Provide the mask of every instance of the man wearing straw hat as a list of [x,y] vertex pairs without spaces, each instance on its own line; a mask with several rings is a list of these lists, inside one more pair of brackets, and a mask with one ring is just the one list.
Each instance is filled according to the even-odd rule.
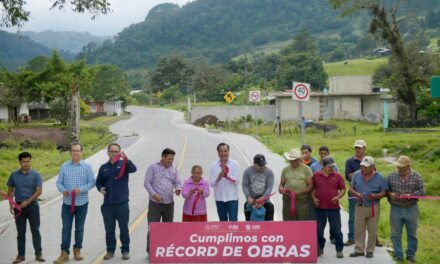
[[[302,163],[300,158],[302,153],[297,149],[291,149],[290,152],[285,152],[284,155],[286,159],[290,161],[290,164],[282,170],[279,188],[279,192],[283,194],[283,221],[302,220],[309,220],[309,195],[312,189],[312,172],[310,168]],[[291,198],[295,198],[292,202]]]
[[416,234],[419,218],[418,199],[404,198],[406,196],[423,196],[425,195],[423,179],[419,173],[411,169],[411,161],[409,157],[401,155],[395,163],[397,170],[390,173],[387,180],[389,190],[387,194],[391,206],[390,215],[391,235],[394,251],[394,256],[397,261],[403,261],[402,238],[402,231],[404,224],[407,231],[407,244],[406,257],[409,262],[415,262],[415,256],[417,249],[418,242]]

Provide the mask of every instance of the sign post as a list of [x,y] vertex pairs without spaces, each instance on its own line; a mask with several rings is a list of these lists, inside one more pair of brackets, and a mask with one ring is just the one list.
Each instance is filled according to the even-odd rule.
[[301,144],[304,144],[304,138],[305,128],[303,112],[303,101],[309,101],[310,99],[310,85],[309,83],[305,83],[293,82],[292,95],[292,99],[298,101],[299,103],[299,120],[301,127]]
[[[225,101],[230,105],[236,97],[234,93],[230,91],[228,91],[224,96]],[[229,108],[228,123],[228,131],[230,131],[230,122],[229,117],[230,119],[230,114],[231,110]]]
[[255,123],[256,129],[255,136],[258,137],[258,126],[257,109],[257,105],[261,100],[261,92],[259,91],[250,91],[249,94],[249,101],[255,103],[254,106],[254,113]]

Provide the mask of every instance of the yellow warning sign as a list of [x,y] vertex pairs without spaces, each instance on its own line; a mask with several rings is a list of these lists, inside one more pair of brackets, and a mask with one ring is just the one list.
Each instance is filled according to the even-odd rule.
[[230,91],[229,91],[225,94],[224,98],[226,101],[226,102],[230,104],[236,97],[234,93]]
[[156,94],[156,96],[160,98],[162,95],[162,94],[159,90]]

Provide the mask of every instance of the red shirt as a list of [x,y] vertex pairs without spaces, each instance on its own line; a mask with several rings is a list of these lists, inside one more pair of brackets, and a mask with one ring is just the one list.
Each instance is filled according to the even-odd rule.
[[318,208],[323,209],[339,209],[339,201],[335,204],[331,203],[331,199],[339,194],[339,190],[344,190],[346,189],[344,181],[341,175],[337,172],[333,172],[327,176],[325,176],[322,170],[317,172],[313,176],[313,181],[315,196],[319,201],[319,205]]

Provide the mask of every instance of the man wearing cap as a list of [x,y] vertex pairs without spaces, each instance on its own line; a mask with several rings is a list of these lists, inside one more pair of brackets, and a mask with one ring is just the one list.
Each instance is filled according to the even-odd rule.
[[[301,162],[301,152],[297,149],[293,149],[289,152],[285,152],[284,155],[286,159],[290,161],[290,164],[282,170],[279,188],[279,192],[283,194],[283,221],[302,220],[307,220],[310,218],[309,213],[309,196],[312,189],[312,172],[309,167]],[[290,200],[293,192],[295,198],[294,203]],[[292,211],[292,205],[294,205],[295,211]]]
[[325,244],[324,231],[327,221],[328,220],[330,227],[330,236],[335,238],[335,243],[337,254],[336,253],[337,258],[343,258],[343,236],[341,230],[341,221],[339,201],[345,194],[346,190],[345,184],[343,178],[339,173],[334,171],[335,166],[336,164],[332,158],[328,156],[323,159],[323,169],[317,172],[313,176],[313,186],[312,197],[314,202],[318,233],[318,241],[319,247],[318,252],[318,256],[322,255]]
[[[366,258],[372,258],[375,250],[377,234],[377,227],[380,214],[380,199],[385,196],[388,188],[386,181],[380,173],[376,171],[373,157],[367,156],[363,158],[360,164],[361,166],[360,170],[354,173],[350,186],[350,193],[356,198],[355,221],[355,233],[354,237],[355,241],[355,251],[349,255],[352,257],[364,256],[366,251]],[[365,242],[366,230],[368,230],[368,241],[365,248]]]
[[[363,158],[365,157],[365,153],[367,146],[365,141],[361,139],[355,141],[354,145],[355,155],[347,159],[345,163],[345,177],[348,182],[351,182],[354,173],[360,169],[360,164]],[[350,246],[354,244],[354,224],[356,204],[356,200],[352,198],[351,192],[349,195],[349,217],[348,226],[349,228],[348,239],[344,246]]]
[[411,161],[409,157],[405,156],[400,156],[395,164],[397,168],[397,170],[389,174],[387,179],[389,188],[387,196],[391,205],[390,215],[391,235],[391,239],[393,243],[394,256],[398,262],[403,260],[402,240],[402,230],[404,225],[406,226],[407,234],[407,245],[406,256],[408,261],[414,262],[417,249],[418,242],[416,234],[419,217],[418,200],[410,198],[405,198],[405,196],[423,196],[425,195],[423,179],[419,173],[411,169]]
[[220,143],[217,147],[217,152],[219,160],[213,163],[210,172],[210,184],[214,189],[214,195],[216,203],[217,211],[220,221],[238,221],[238,190],[240,167],[238,162],[229,158],[229,152],[230,148],[228,144],[224,143]]
[[[246,169],[243,174],[243,178],[242,183],[243,192],[246,198],[246,202],[244,206],[245,210],[245,215],[246,221],[250,221],[251,212],[247,211],[246,208],[247,204],[253,205],[254,199],[258,196],[262,196],[263,198],[270,195],[272,191],[274,183],[274,175],[271,169],[270,169],[265,165],[267,164],[265,156],[261,154],[254,155],[254,164]],[[269,198],[264,201],[264,207],[266,210],[265,221],[273,221],[274,211],[274,206],[271,202]]]

